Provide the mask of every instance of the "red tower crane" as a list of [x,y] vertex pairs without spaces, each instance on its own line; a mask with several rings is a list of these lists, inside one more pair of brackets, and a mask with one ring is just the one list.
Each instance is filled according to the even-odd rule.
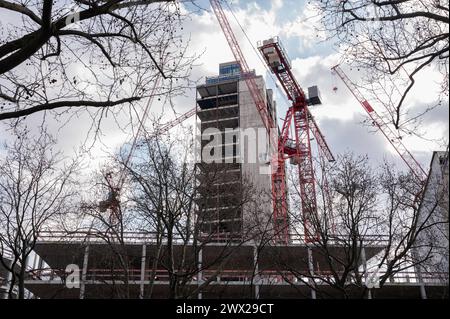
[[401,138],[396,135],[394,131],[375,110],[369,102],[363,95],[356,85],[349,78],[339,65],[335,65],[332,69],[342,80],[361,105],[364,109],[372,121],[374,126],[376,126],[383,134],[403,160],[417,179],[423,184],[427,178],[427,174],[412,154],[406,147],[401,140]]
[[[277,37],[264,41],[259,47],[260,51],[271,71],[275,74],[292,104],[288,111],[284,121],[279,142],[279,150],[283,151],[279,156],[279,160],[283,161],[287,158],[292,158],[294,162],[298,167],[302,213],[302,220],[304,227],[306,242],[313,241],[317,235],[313,230],[312,222],[317,221],[317,214],[316,187],[311,145],[311,135],[313,135],[320,148],[322,154],[326,157],[328,161],[335,161],[333,155],[329,148],[325,139],[312,115],[309,111],[308,105],[321,104],[317,88],[310,88],[309,100],[293,75],[289,59],[286,52]],[[292,122],[294,126],[294,140],[291,142],[288,137]],[[274,207],[274,216],[278,216],[280,208],[278,205]],[[277,171],[273,180],[281,179],[279,175],[285,173]]]
[[154,99],[155,93],[161,80],[161,74],[156,79],[150,92],[150,97],[148,100],[143,113],[142,118],[138,118],[139,122],[138,128],[132,140],[128,154],[125,160],[125,164],[118,173],[117,181],[114,180],[113,176],[113,172],[107,172],[105,176],[106,185],[109,189],[109,193],[107,199],[99,202],[98,207],[101,212],[105,212],[110,209],[109,220],[112,225],[116,225],[118,221],[120,221],[122,217],[120,211],[120,194],[125,181],[125,171],[126,167],[138,145],[138,140],[144,128],[145,120],[147,119],[149,111]]
[[[271,147],[277,145],[277,151],[272,160],[272,194],[275,231],[279,242],[289,242],[289,220],[287,212],[287,200],[285,166],[285,159],[292,158],[297,163],[299,170],[300,185],[302,205],[302,215],[305,232],[305,238],[306,242],[314,240],[315,235],[311,230],[312,217],[317,215],[317,210],[315,186],[315,178],[311,152],[310,133],[315,137],[323,153],[331,161],[335,160],[326,142],[324,137],[308,109],[308,100],[292,74],[285,51],[281,49],[281,45],[278,41],[259,49],[264,50],[270,47],[274,48],[282,65],[278,68],[271,68],[278,77],[293,105],[289,110],[283,124],[280,137],[278,133],[278,129],[274,120],[267,111],[267,107],[254,78],[246,75],[244,79],[270,138]],[[234,58],[240,65],[242,74],[250,74],[250,69],[224,12],[219,0],[210,0],[211,5],[233,54]],[[289,131],[293,120],[295,128],[295,139],[289,139]]]

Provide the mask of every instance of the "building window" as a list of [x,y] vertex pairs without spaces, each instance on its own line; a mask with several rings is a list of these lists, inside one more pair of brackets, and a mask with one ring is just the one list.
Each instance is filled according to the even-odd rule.
[[233,65],[222,66],[219,71],[220,75],[233,75],[240,74],[240,68],[239,64],[231,64]]

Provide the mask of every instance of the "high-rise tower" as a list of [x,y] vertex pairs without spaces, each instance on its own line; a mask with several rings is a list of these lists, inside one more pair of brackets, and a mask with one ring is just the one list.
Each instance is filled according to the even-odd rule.
[[254,70],[249,74],[242,74],[239,64],[234,62],[220,64],[220,71],[218,76],[206,78],[206,83],[197,87],[197,117],[200,122],[201,139],[199,138],[201,155],[199,159],[201,170],[199,177],[200,182],[209,181],[208,186],[201,189],[199,211],[199,217],[202,222],[202,230],[204,234],[211,234],[217,238],[241,237],[246,235],[258,224],[265,224],[271,216],[271,178],[269,137],[245,81],[245,77],[250,76],[254,77],[264,99],[269,114],[276,122],[276,104],[273,100],[273,91],[266,88],[263,76],[256,76]]

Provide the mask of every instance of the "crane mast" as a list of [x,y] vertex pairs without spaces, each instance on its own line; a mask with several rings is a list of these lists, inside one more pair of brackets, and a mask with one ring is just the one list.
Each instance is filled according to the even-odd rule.
[[358,101],[371,119],[374,126],[378,128],[400,156],[417,179],[423,184],[427,178],[427,174],[418,162],[389,125],[385,123],[383,119],[375,110],[370,103],[364,96],[355,84],[349,78],[339,65],[335,65],[332,69],[341,79]]

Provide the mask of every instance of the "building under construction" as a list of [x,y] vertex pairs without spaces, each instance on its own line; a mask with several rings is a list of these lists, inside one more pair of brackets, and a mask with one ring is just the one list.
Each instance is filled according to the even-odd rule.
[[[212,164],[219,179],[214,181],[214,189],[205,189],[199,201],[199,206],[203,206],[199,217],[204,221],[203,236],[210,235],[209,240],[185,240],[175,237],[169,247],[168,240],[158,241],[155,235],[147,233],[124,233],[124,244],[108,242],[92,233],[42,233],[27,268],[26,288],[34,298],[199,298],[342,298],[342,293],[331,284],[334,270],[329,267],[330,257],[335,259],[344,258],[351,248],[345,244],[345,239],[336,237],[325,249],[304,235],[290,235],[288,241],[276,240],[263,240],[243,238],[248,207],[238,205],[228,194],[239,193],[245,176],[249,176],[258,187],[270,194],[272,183],[271,174],[261,174],[260,168],[269,165],[263,156],[258,156],[263,160],[250,164],[240,160],[242,135],[233,140],[232,161],[225,162],[226,153],[219,153],[221,161],[212,163],[200,162],[201,172],[199,180],[205,179]],[[220,64],[220,74],[216,77],[207,78],[206,83],[198,87],[197,108],[196,114],[202,131],[214,127],[225,139],[225,128],[244,128],[263,127],[244,79],[255,74],[241,74],[236,63]],[[357,279],[350,276],[346,298],[440,298],[448,296],[448,282],[444,272],[414,270],[396,273],[380,288],[367,289],[365,285],[357,285]],[[386,248],[388,237],[374,234],[360,237],[361,254],[356,263],[356,269],[362,269],[362,276],[367,280],[370,261]],[[256,77],[260,93],[264,94],[268,113],[276,120],[276,106],[270,90],[266,90],[262,77]],[[175,269],[168,267],[166,260],[169,255],[174,256]],[[210,139],[201,144],[202,154],[208,153]],[[267,209],[260,212],[269,218],[272,213],[270,203]],[[218,142],[219,149],[226,145]],[[68,265],[76,266],[68,271]]]
[[199,122],[200,134],[199,138],[201,145],[200,149],[201,157],[199,166],[202,172],[199,177],[200,181],[204,180],[213,174],[216,180],[202,190],[200,198],[205,199],[199,204],[201,213],[199,217],[203,220],[204,233],[226,238],[234,237],[241,238],[248,227],[243,223],[252,220],[251,212],[251,202],[243,198],[244,187],[252,187],[258,192],[258,201],[267,203],[263,210],[259,209],[258,214],[262,223],[271,217],[270,201],[271,187],[271,177],[268,157],[269,147],[268,143],[269,138],[253,101],[244,77],[254,77],[261,95],[264,97],[264,103],[271,118],[276,122],[276,104],[273,100],[273,90],[267,90],[262,76],[256,77],[254,71],[249,74],[242,73],[238,62],[220,64],[219,76],[207,78],[205,84],[197,87],[197,115]]
[[[272,91],[266,89],[263,78],[250,69],[218,0],[211,0],[212,7],[237,62],[220,64],[218,76],[207,78],[205,84],[197,87],[196,108],[164,127],[168,129],[194,114],[199,124],[199,153],[197,181],[202,185],[195,209],[201,227],[199,236],[184,236],[183,232],[170,236],[159,233],[123,232],[120,240],[112,240],[111,233],[75,232],[41,232],[32,256],[26,265],[25,287],[31,296],[37,298],[237,298],[297,298],[448,298],[448,254],[443,268],[436,268],[440,260],[424,268],[409,263],[403,271],[395,271],[378,287],[377,276],[381,269],[372,269],[379,255],[391,249],[392,237],[381,234],[333,234],[325,239],[317,232],[318,209],[316,177],[313,163],[312,140],[318,145],[320,162],[334,162],[334,156],[308,107],[321,103],[318,87],[309,87],[307,95],[294,77],[288,55],[276,37],[259,43],[259,50],[269,70],[277,79],[290,102],[286,115],[278,114]],[[448,153],[434,156],[430,174],[426,173],[412,155],[338,65],[334,70],[341,78],[367,113],[373,124],[388,140],[405,162],[420,183],[427,182],[419,216],[424,216],[429,208],[425,201],[438,193],[442,198],[442,211],[446,212],[447,227],[440,227],[439,248],[448,248],[448,190],[448,163]],[[286,163],[292,164],[297,174],[301,210],[288,215],[288,185],[286,177]],[[100,209],[114,217],[109,220],[117,221],[121,216],[117,212],[119,189],[111,188],[118,195],[100,204]],[[0,267],[0,280],[2,292],[10,290],[9,273]],[[257,197],[247,201],[245,185],[251,185]],[[297,226],[289,219],[293,214],[297,217],[303,233],[291,231]],[[328,186],[324,183],[324,207],[332,201],[326,190]],[[435,240],[426,236],[418,239],[424,243]],[[419,250],[412,252],[419,256],[425,252]],[[266,225],[263,230],[253,225]],[[284,121],[278,125],[278,117]]]

